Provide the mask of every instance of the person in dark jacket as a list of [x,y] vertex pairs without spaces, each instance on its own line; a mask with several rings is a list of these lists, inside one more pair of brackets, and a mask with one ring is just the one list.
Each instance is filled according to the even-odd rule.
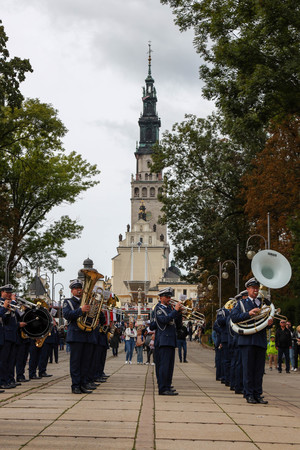
[[275,340],[275,344],[278,351],[278,372],[281,373],[282,371],[282,358],[284,354],[285,356],[286,368],[286,373],[290,373],[290,365],[289,350],[292,346],[292,340],[290,332],[286,327],[286,321],[284,320],[280,320],[280,328],[276,331]]
[[[176,331],[177,332],[177,336],[178,354],[180,362],[183,360],[184,363],[186,363],[188,362],[186,358],[187,356],[187,347],[186,338],[188,334],[188,331],[186,326],[182,324]],[[183,354],[183,359],[182,358],[182,352]]]
[[112,349],[113,356],[117,357],[118,355],[118,351],[119,345],[121,341],[120,336],[120,329],[116,327],[114,331],[113,335],[110,340],[110,346]]

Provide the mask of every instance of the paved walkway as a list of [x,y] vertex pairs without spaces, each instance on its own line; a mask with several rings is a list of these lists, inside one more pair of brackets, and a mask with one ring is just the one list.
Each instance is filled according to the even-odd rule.
[[266,370],[264,382],[264,393],[269,405],[248,405],[241,395],[236,395],[221,383],[215,381],[213,351],[205,348],[196,343],[188,343],[188,364],[176,363],[173,382],[180,395],[175,397],[158,396],[153,366],[137,365],[135,359],[133,365],[124,365],[124,352],[116,358],[111,357],[110,350],[105,372],[111,374],[109,380],[90,395],[75,395],[70,393],[70,381],[68,373],[68,354],[60,352],[60,364],[49,364],[47,372],[53,374],[52,378],[31,381],[0,395],[0,449],[7,449],[104,449],[141,450],[194,449],[243,450],[260,449],[265,450],[300,449],[300,371],[289,374]]

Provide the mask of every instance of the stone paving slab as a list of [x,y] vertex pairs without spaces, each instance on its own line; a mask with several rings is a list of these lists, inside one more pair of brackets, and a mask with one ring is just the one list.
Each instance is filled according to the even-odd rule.
[[[201,412],[205,411],[210,412],[220,412],[221,410],[217,404],[213,403],[193,403],[172,401],[175,399],[173,398],[168,398],[167,402],[160,400],[158,401],[155,397],[155,407],[156,411],[186,411]],[[158,397],[161,398],[166,398],[164,397]]]
[[77,420],[71,421],[59,420],[50,426],[41,433],[41,436],[61,436],[68,437],[66,436],[77,437],[98,437],[121,438],[134,438],[136,430],[136,423],[132,422],[122,422],[112,421],[106,422],[103,421],[100,423],[96,421],[81,421]]
[[300,417],[286,416],[275,415],[265,414],[252,414],[254,415],[246,414],[241,414],[231,413],[230,416],[237,424],[242,425],[259,425],[266,426],[289,427],[296,427],[300,428]]
[[157,411],[155,414],[155,419],[156,423],[161,422],[170,422],[173,424],[174,422],[185,423],[193,423],[222,424],[226,423],[233,424],[233,422],[227,415],[223,413],[205,412],[197,412],[197,413],[189,411],[168,411],[167,413],[164,411]]
[[[15,407],[11,408],[7,407],[5,408],[0,408],[0,419],[15,419],[22,420],[22,419],[26,420],[29,418],[32,420],[36,420],[43,419],[52,420],[56,419],[58,415],[62,414],[65,408],[56,409],[50,410],[46,410],[42,408],[30,408],[30,413],[28,408],[19,408]],[[1,436],[1,430],[0,433]]]
[[113,449],[128,450],[132,450],[134,442],[134,440],[126,438],[120,439],[98,438],[93,438],[88,437],[80,438],[81,437],[76,438],[68,437],[69,438],[60,437],[59,439],[56,437],[43,436],[39,436],[31,441],[25,448],[28,450],[35,449],[42,450],[40,449],[47,450],[56,449],[60,450],[65,449],[84,449],[84,448],[89,450],[98,449],[108,450]]
[[[11,419],[1,420],[0,438],[0,442],[2,442],[2,436],[21,436],[34,435],[38,433],[52,422],[52,419],[44,420],[34,420],[30,419],[24,420]],[[28,417],[30,417],[30,413],[28,410]]]
[[184,440],[178,440],[156,439],[156,450],[257,450],[257,446],[255,444],[248,442],[236,442],[216,441],[218,442],[203,440],[192,440],[188,439]]
[[175,439],[179,440],[187,436],[192,440],[201,439],[205,440],[222,441],[226,440],[231,441],[249,441],[250,439],[242,432],[238,426],[234,425],[213,424],[213,426],[209,426],[206,424],[192,423],[175,423],[176,426],[172,426],[160,423],[156,423],[156,438]]
[[139,413],[139,409],[134,410],[130,409],[131,410],[122,409],[112,410],[111,408],[107,409],[107,404],[100,402],[97,409],[89,409],[85,407],[83,409],[82,404],[78,405],[71,409],[66,412],[61,418],[61,420],[77,420],[112,421],[137,422]]
[[259,442],[278,443],[285,445],[285,443],[294,444],[300,444],[300,429],[295,428],[279,427],[268,427],[268,428],[261,426],[254,426],[244,425],[243,428],[249,436],[252,439]]

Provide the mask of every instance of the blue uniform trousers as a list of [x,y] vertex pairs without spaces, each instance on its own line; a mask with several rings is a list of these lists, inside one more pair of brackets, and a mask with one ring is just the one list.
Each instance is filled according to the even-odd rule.
[[16,359],[16,377],[21,379],[21,378],[25,379],[25,368],[29,352],[30,342],[28,339],[20,344],[17,344]]
[[220,349],[217,347],[215,347],[215,357],[216,375],[216,380],[221,380],[221,349]]
[[13,380],[9,379],[11,378],[10,374],[11,368],[10,360],[11,354],[15,355],[15,343],[10,341],[5,341],[3,346],[2,347],[0,357],[1,364],[0,369],[0,384],[2,385],[6,385]]
[[158,385],[159,391],[160,394],[166,391],[170,390],[173,374],[175,358],[175,348],[170,346],[161,346],[155,349],[155,350],[159,355]]
[[236,364],[237,362],[235,358],[235,351],[234,347],[231,346],[229,349],[229,353],[230,369],[230,386],[233,390],[235,387],[235,380]]
[[262,392],[262,387],[263,377],[265,365],[265,359],[266,349],[262,347],[251,345],[246,346],[241,346],[242,359],[243,369],[243,380],[244,394],[247,396],[252,396],[257,397],[261,396]]
[[35,341],[33,340],[30,344],[30,348],[29,353],[30,351],[29,368],[29,377],[36,375],[36,371],[38,367],[39,375],[41,375],[46,372],[48,360],[49,350],[49,345],[45,341],[42,347],[38,347],[35,345]]
[[97,378],[102,377],[104,373],[104,369],[107,355],[107,346],[98,345],[97,361],[97,365],[96,374]]
[[225,343],[222,343],[221,352],[221,366],[222,374],[221,379],[227,383],[231,382],[230,381],[230,365],[229,352],[228,345],[225,341]]
[[243,347],[238,347],[234,349],[234,357],[236,361],[235,372],[235,386],[234,386],[236,391],[243,391],[243,378],[242,361],[242,357],[241,348]]
[[87,384],[88,380],[89,366],[90,368],[92,354],[93,350],[93,345],[89,343],[85,342],[70,342],[70,371],[72,383],[72,388],[83,386]]

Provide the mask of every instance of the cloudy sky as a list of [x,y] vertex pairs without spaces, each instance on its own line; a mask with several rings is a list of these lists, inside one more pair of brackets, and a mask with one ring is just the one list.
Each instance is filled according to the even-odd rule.
[[201,97],[201,82],[198,76],[198,68],[201,62],[193,47],[193,32],[181,34],[173,22],[173,17],[170,8],[156,0],[1,0],[1,18],[9,39],[7,46],[11,57],[17,56],[30,59],[34,72],[28,75],[21,88],[24,95],[52,104],[59,112],[59,116],[69,131],[64,141],[66,152],[75,150],[91,163],[96,163],[101,172],[99,185],[83,194],[75,204],[62,206],[53,210],[49,217],[49,223],[65,213],[85,227],[81,238],[67,243],[65,249],[68,255],[61,262],[65,271],[55,276],[55,283],[63,283],[67,295],[69,280],[75,278],[85,258],[90,257],[98,271],[107,276],[111,276],[111,258],[115,256],[119,233],[125,234],[126,226],[130,221],[130,178],[135,169],[135,149],[139,136],[138,119],[142,110],[142,87],[148,71],[147,51],[149,40],[152,46],[152,70],[158,97],[158,113],[162,121],[161,132],[172,127],[173,123],[183,121],[185,113],[192,113],[204,118],[212,111],[213,105]]

